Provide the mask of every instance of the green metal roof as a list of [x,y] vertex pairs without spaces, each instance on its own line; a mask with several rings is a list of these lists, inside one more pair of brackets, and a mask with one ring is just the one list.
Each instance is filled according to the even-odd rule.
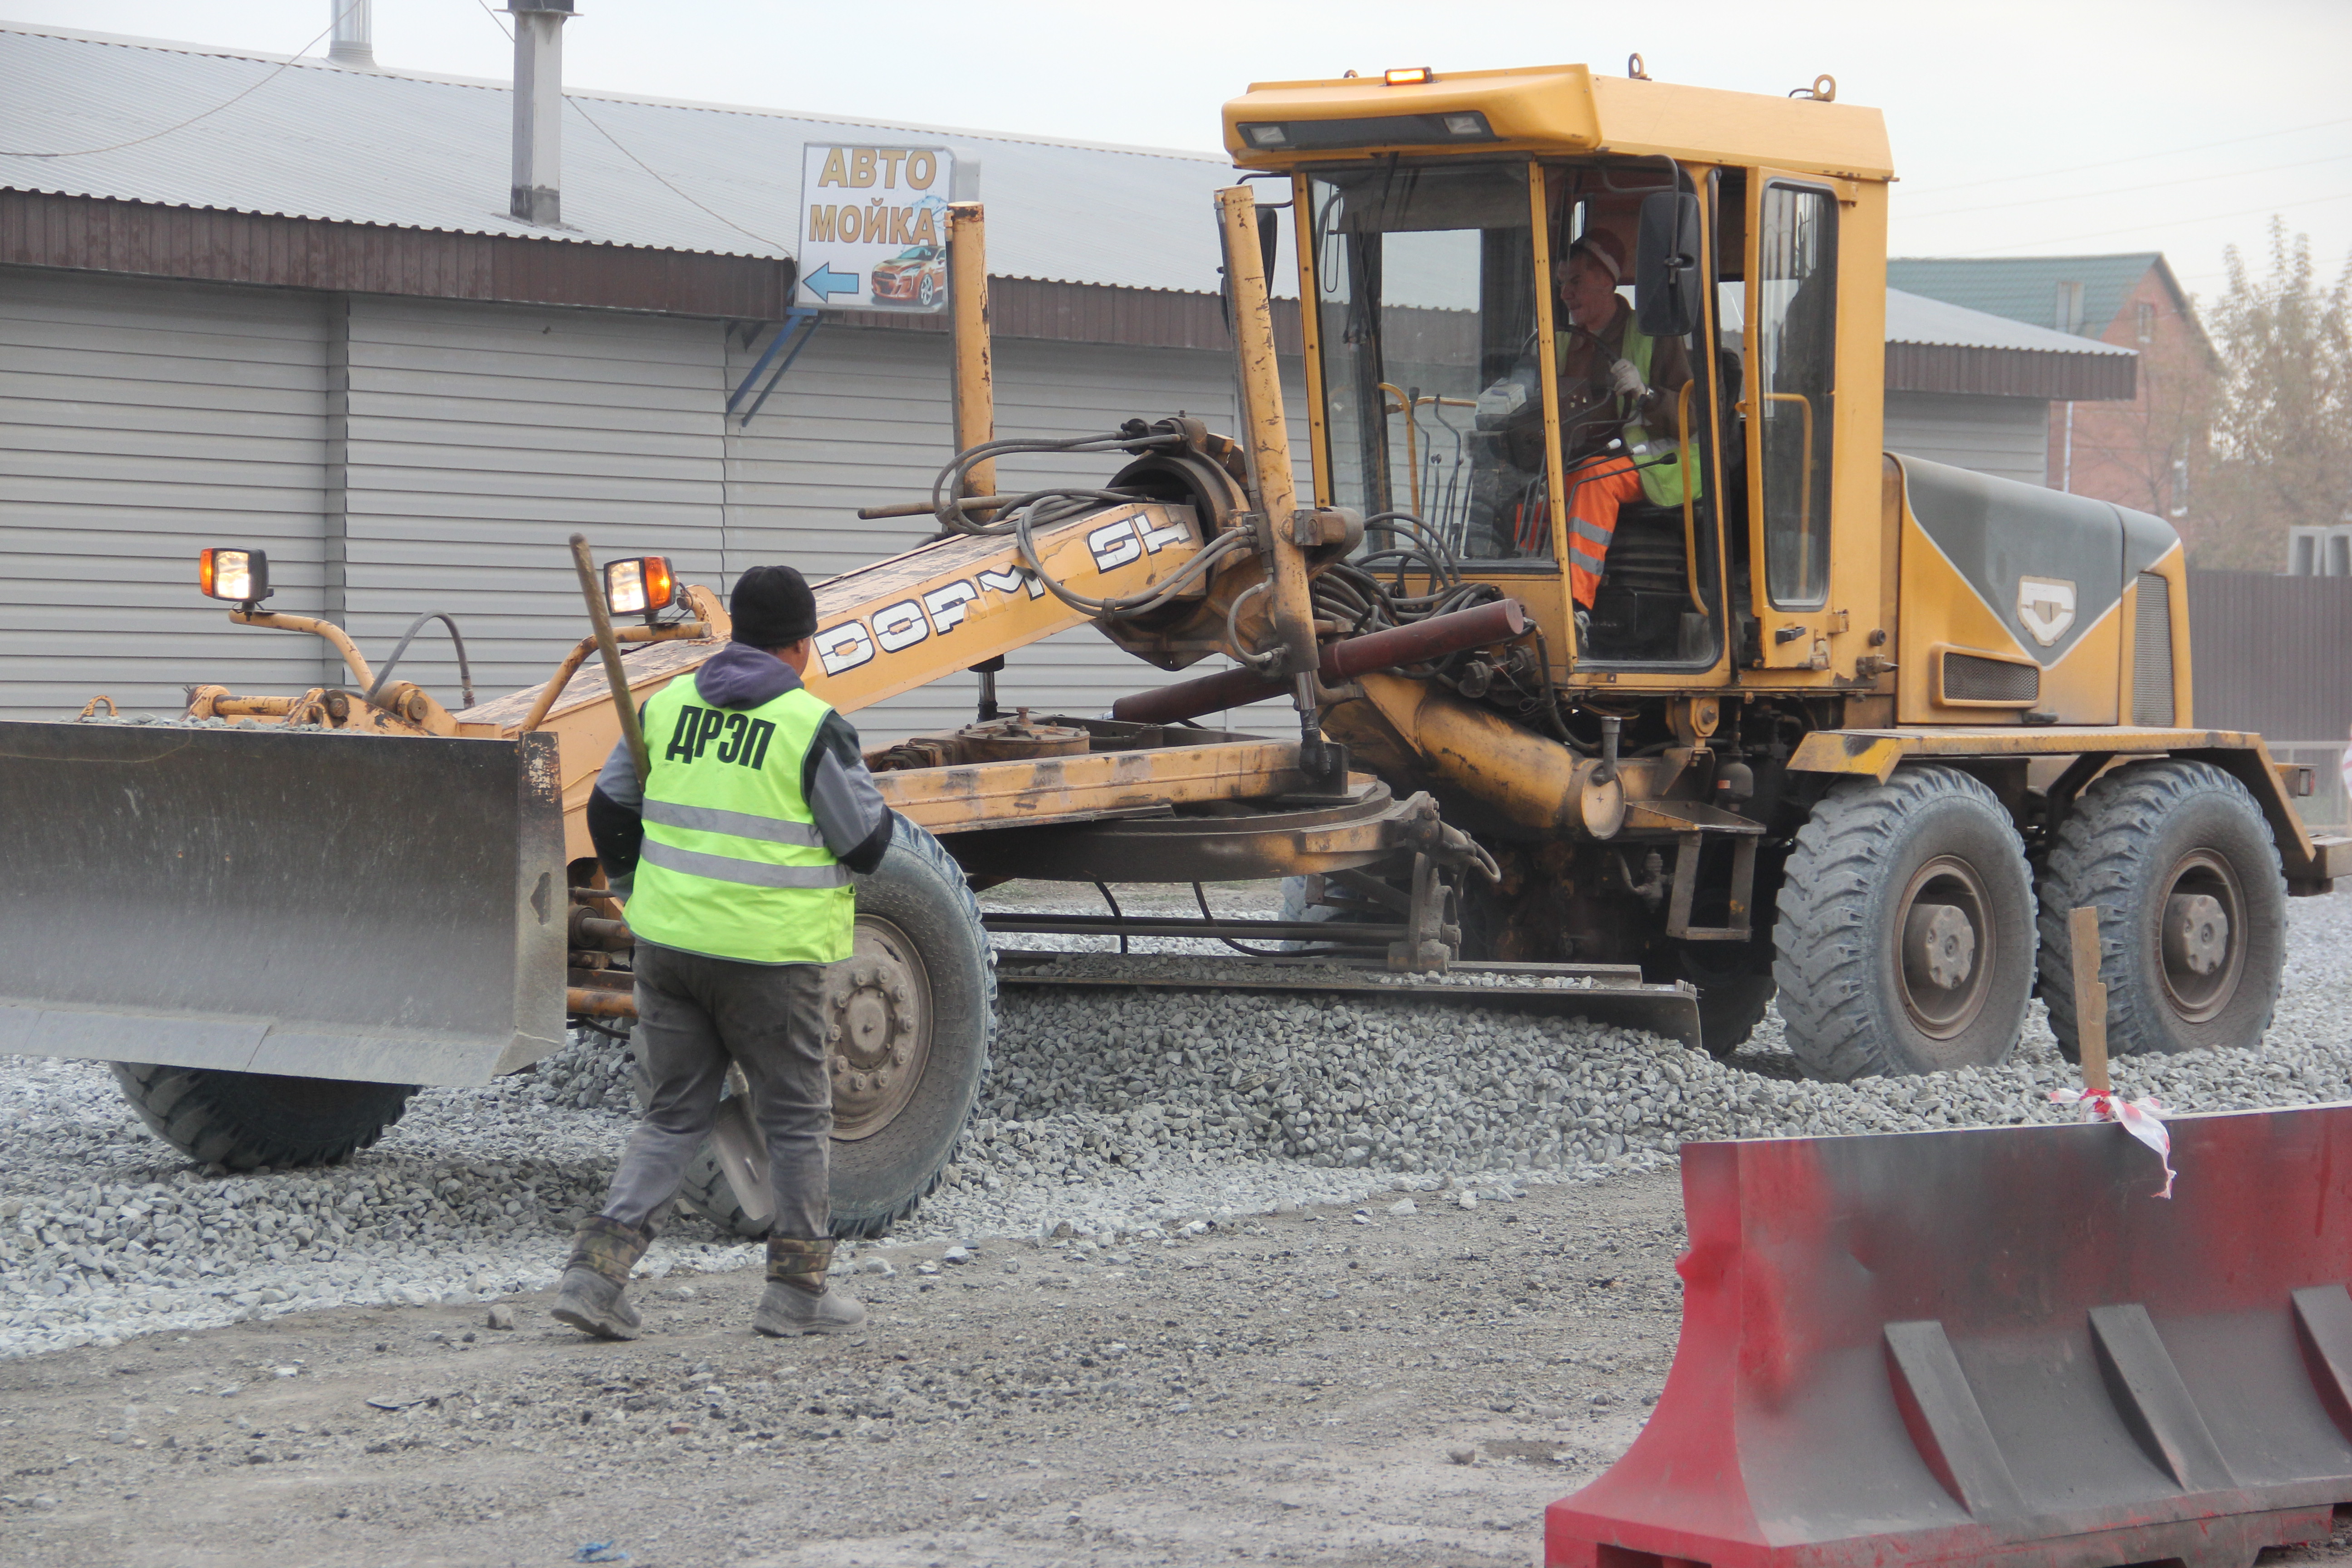
[[2134,288],[2151,268],[2163,265],[2160,252],[2095,256],[2000,258],[1891,258],[1886,265],[1889,287],[2042,328],[2065,330],[2059,314],[2060,284],[2083,284],[2082,335],[2096,338],[2108,329]]

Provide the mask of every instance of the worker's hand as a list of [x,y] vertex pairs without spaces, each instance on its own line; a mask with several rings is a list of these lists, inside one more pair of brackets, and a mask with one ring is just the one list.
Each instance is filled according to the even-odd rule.
[[1646,397],[1649,388],[1638,369],[1628,360],[1620,358],[1611,366],[1611,375],[1613,390],[1621,395],[1638,398]]

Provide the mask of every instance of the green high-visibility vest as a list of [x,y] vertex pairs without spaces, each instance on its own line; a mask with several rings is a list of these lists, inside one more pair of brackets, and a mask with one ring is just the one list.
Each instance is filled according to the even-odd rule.
[[[1698,450],[1694,443],[1687,453],[1687,472],[1678,439],[1661,443],[1662,450],[1643,454],[1639,449],[1651,442],[1643,426],[1634,423],[1625,428],[1627,447],[1635,449],[1635,460],[1646,500],[1658,506],[1682,506],[1686,495],[1695,500],[1701,492]],[[1655,341],[1629,318],[1624,328],[1623,356],[1632,363],[1645,383],[1649,382]]]
[[804,762],[831,707],[801,687],[753,710],[721,710],[701,702],[691,674],[676,679],[644,704],[642,715],[649,763],[643,807],[644,841],[625,917],[634,932],[655,943],[695,953],[764,964],[835,963],[851,955],[856,894],[849,871],[827,849],[802,789]]
[[[1635,453],[1634,458],[1646,500],[1659,506],[1682,506],[1687,493],[1693,500],[1702,493],[1699,472],[1699,452],[1695,443],[1688,452],[1686,474],[1679,440],[1659,442],[1657,450]],[[1635,320],[1627,317],[1620,355],[1633,363],[1646,384],[1650,379],[1655,340],[1641,331]],[[1628,449],[1637,449],[1651,444],[1650,437],[1643,426],[1630,423],[1622,432]],[[1564,363],[1574,339],[1565,331],[1556,333],[1556,363]]]

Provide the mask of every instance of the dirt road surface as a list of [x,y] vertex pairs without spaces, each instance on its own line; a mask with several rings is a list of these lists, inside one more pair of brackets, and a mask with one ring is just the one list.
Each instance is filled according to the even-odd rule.
[[541,1564],[607,1542],[635,1568],[699,1563],[858,1565],[1320,1562],[1359,1564],[1527,1564],[1536,1552],[1541,1510],[1622,1451],[1661,1387],[1679,1320],[1680,1197],[1673,1178],[1632,1177],[1462,1210],[1443,1194],[1417,1195],[1418,1212],[1328,1210],[1250,1221],[1241,1231],[1079,1258],[1034,1242],[982,1242],[971,1262],[937,1263],[945,1248],[877,1249],[898,1272],[856,1279],[875,1321],[855,1339],[764,1342],[746,1327],[761,1280],[751,1271],[639,1283],[649,1322],[641,1342],[600,1345],[550,1322],[544,1298],[518,1298],[515,1331],[489,1331],[483,1307],[334,1310],[0,1363],[0,1562],[52,1565]]
[[[485,1308],[350,1309],[0,1363],[0,1562],[66,1568],[628,1563],[883,1568],[1276,1562],[1461,1568],[1535,1561],[1542,1507],[1605,1468],[1633,1437],[1664,1382],[1679,1322],[1680,1194],[1672,1176],[1632,1176],[1462,1209],[1446,1194],[1421,1194],[1408,1215],[1381,1205],[1265,1217],[1233,1232],[1120,1251],[990,1240],[960,1263],[942,1247],[870,1249],[897,1272],[856,1278],[874,1321],[854,1339],[763,1342],[745,1327],[761,1281],[753,1271],[639,1282],[646,1337],[624,1346],[592,1342],[548,1321],[545,1298],[517,1298],[513,1331],[488,1329]],[[2331,1547],[2271,1556],[2277,1563],[2352,1561],[2342,1538]]]

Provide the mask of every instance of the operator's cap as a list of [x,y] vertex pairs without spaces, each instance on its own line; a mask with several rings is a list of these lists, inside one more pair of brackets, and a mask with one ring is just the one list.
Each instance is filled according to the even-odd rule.
[[1570,247],[1570,259],[1579,255],[1589,255],[1606,268],[1613,283],[1622,283],[1625,270],[1625,257],[1622,241],[1612,233],[1605,229],[1594,228]]
[[801,573],[788,565],[764,565],[749,568],[740,577],[730,595],[730,609],[732,619],[731,641],[766,649],[783,647],[813,635],[816,627],[816,611],[813,593]]

